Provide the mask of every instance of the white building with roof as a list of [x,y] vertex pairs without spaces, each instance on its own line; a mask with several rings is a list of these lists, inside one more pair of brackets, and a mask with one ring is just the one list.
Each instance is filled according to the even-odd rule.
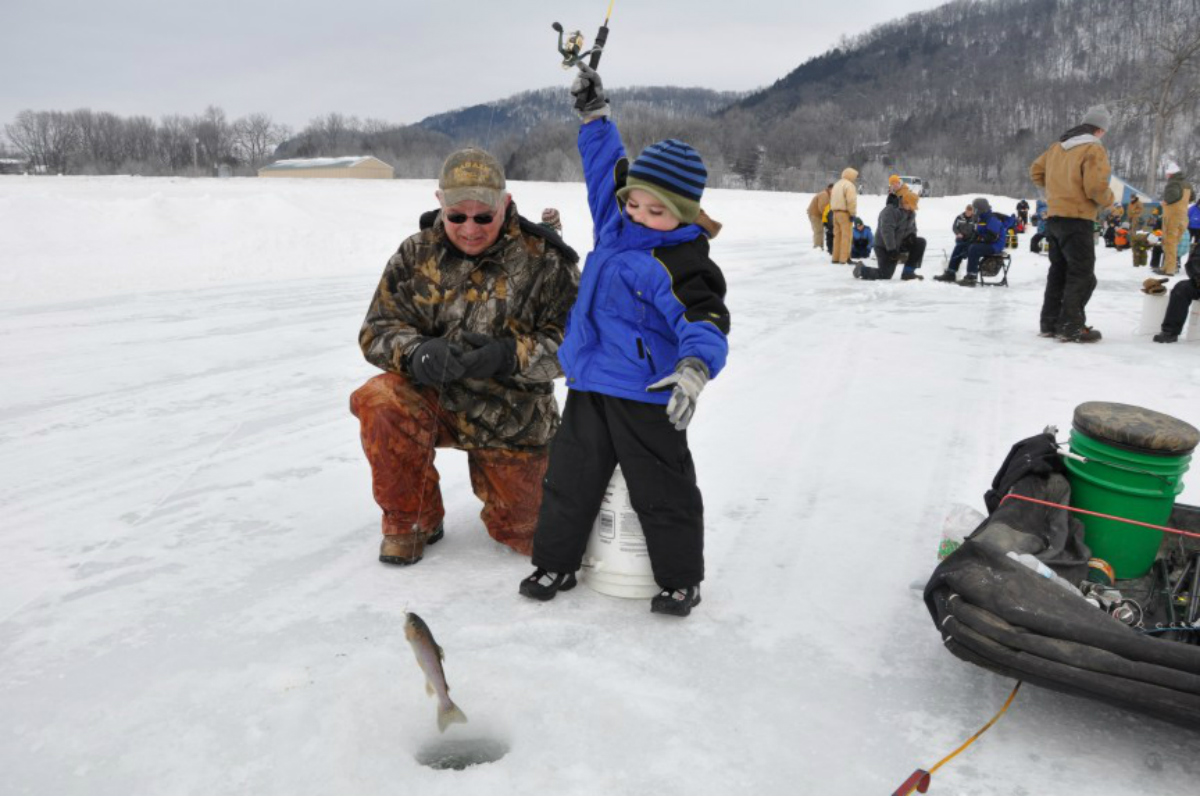
[[391,179],[395,176],[393,167],[372,156],[355,156],[353,157],[337,157],[290,159],[280,160],[262,167],[258,171],[258,177],[325,178],[378,179]]

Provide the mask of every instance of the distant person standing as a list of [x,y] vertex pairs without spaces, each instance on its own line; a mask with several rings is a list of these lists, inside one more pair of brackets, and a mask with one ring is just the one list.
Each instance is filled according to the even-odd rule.
[[1131,235],[1135,234],[1142,226],[1143,222],[1144,206],[1139,196],[1135,193],[1127,205],[1125,214],[1129,225],[1129,230]]
[[830,206],[832,213],[834,239],[833,264],[848,264],[850,260],[852,229],[851,219],[857,215],[857,191],[855,183],[858,177],[858,171],[852,168],[847,168],[842,171],[841,178],[831,187]]
[[830,194],[833,186],[831,182],[824,189],[815,194],[808,207],[807,212],[813,235],[813,248],[822,250],[824,241],[824,213],[830,202]]
[[1032,182],[1046,191],[1048,208],[1045,234],[1048,241],[1050,262],[1040,319],[1040,336],[1055,337],[1063,342],[1094,342],[1101,339],[1100,332],[1086,325],[1085,307],[1096,286],[1094,226],[1100,210],[1115,202],[1110,186],[1111,166],[1101,140],[1112,119],[1105,106],[1094,106],[1087,111],[1080,125],[1067,131],[1030,166]]
[[1028,223],[1029,203],[1023,198],[1016,204],[1017,215],[1023,228]]
[[1191,184],[1186,181],[1179,165],[1172,161],[1165,168],[1165,173],[1168,179],[1163,193],[1164,257],[1162,272],[1167,276],[1175,276],[1178,266],[1178,251],[1182,237],[1188,226],[1188,207],[1194,194]]

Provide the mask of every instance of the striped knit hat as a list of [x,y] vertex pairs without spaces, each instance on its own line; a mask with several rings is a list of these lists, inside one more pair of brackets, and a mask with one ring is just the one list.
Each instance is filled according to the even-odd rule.
[[633,189],[643,190],[659,199],[681,222],[689,224],[695,221],[700,212],[700,200],[707,180],[707,171],[698,153],[690,145],[675,139],[668,139],[648,146],[630,166],[625,186],[617,191],[618,198],[624,202]]

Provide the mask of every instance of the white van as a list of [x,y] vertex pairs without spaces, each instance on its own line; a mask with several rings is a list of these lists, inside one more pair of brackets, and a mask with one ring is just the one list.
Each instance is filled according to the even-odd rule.
[[917,177],[900,175],[901,180],[916,196],[924,196],[926,188],[921,178]]

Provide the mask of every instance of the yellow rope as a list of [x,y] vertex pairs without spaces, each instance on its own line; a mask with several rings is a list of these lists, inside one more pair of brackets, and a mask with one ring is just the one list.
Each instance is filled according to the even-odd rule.
[[997,721],[1007,710],[1013,701],[1022,683],[1019,680],[1001,709],[993,718],[969,739],[957,749],[933,766],[928,772],[931,777],[942,765],[948,762],[972,744]]

